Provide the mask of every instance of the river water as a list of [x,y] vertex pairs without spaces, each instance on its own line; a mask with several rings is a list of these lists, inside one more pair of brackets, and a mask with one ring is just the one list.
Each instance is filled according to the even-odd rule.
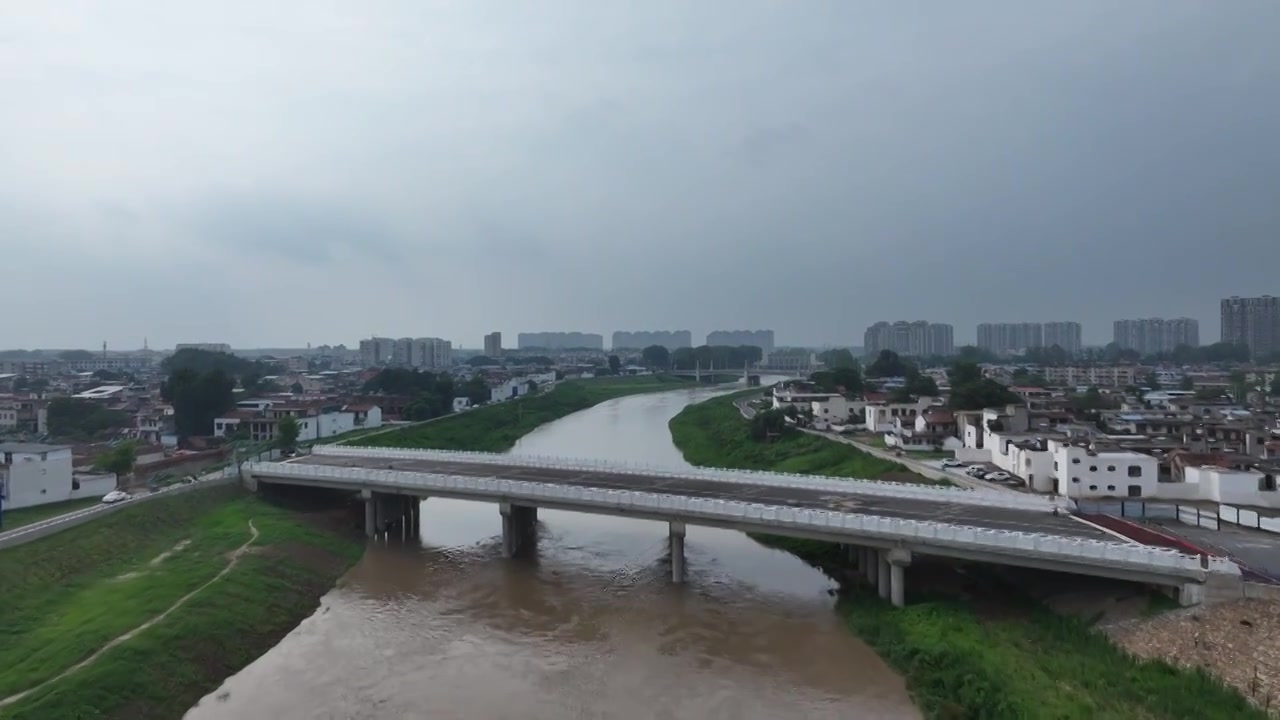
[[[424,502],[418,541],[373,542],[361,561],[322,599],[320,608],[276,646],[186,713],[187,720],[369,718],[500,720],[639,719],[919,718],[900,679],[832,613],[834,585],[823,575],[785,553],[764,548],[739,533],[689,526],[686,543],[687,584],[670,584],[664,523],[541,510],[536,557],[512,562],[501,557],[501,520],[495,505],[435,499]],[[547,425],[523,438],[514,452],[687,466],[670,441],[667,423],[680,409],[720,391],[700,388],[613,400]]]

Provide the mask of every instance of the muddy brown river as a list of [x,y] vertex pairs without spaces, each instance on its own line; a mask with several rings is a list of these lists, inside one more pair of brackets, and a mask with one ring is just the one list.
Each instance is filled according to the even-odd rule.
[[[500,518],[495,505],[430,499],[423,504],[420,539],[372,543],[362,560],[324,597],[318,610],[269,652],[231,678],[187,713],[186,720],[385,719],[492,720],[645,719],[919,718],[900,678],[844,627],[832,610],[834,585],[825,576],[787,554],[762,547],[740,533],[689,526],[686,544],[688,583],[670,584],[664,523],[542,510],[536,556],[511,562],[501,557]],[[666,424],[682,407],[715,394],[715,390],[684,390],[613,400],[540,428],[520,441],[518,452],[684,466]]]

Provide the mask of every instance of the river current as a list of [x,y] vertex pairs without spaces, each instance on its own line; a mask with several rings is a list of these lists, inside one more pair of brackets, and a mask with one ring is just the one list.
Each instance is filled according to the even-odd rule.
[[[495,505],[435,499],[423,503],[419,539],[372,542],[364,556],[293,632],[189,711],[186,720],[441,719],[494,720],[645,719],[919,718],[900,678],[846,628],[832,610],[834,583],[787,553],[764,548],[740,533],[690,526],[686,540],[687,584],[670,584],[664,523],[541,510],[537,552],[533,558],[510,561],[501,557],[501,520]],[[512,452],[687,466],[671,442],[667,423],[680,409],[724,390],[698,389],[634,396],[610,401],[544,426],[523,438]]]

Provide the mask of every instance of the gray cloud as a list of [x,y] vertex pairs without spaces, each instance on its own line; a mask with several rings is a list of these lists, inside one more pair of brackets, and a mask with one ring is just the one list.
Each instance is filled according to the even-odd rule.
[[1212,4],[1162,0],[1086,1],[1047,8],[1024,3],[652,2],[629,8],[567,0],[529,4],[386,1],[357,7],[231,2],[205,8],[158,6],[138,0],[82,8],[57,0],[0,9],[0,238],[11,266],[12,295],[50,298],[30,312],[6,313],[6,345],[49,346],[219,341],[240,345],[351,342],[370,332],[441,335],[474,346],[483,332],[557,328],[604,332],[631,327],[775,327],[782,342],[859,342],[865,326],[879,319],[917,318],[953,322],[961,340],[986,320],[1079,319],[1089,341],[1105,341],[1116,317],[1187,314],[1201,319],[1204,339],[1214,338],[1219,297],[1279,291],[1272,268],[1280,229],[1280,93],[1280,5],[1262,0]]

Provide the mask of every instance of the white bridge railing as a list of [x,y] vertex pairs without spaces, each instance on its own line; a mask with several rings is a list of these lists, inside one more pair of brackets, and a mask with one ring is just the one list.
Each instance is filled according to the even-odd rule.
[[[1008,555],[1033,556],[1061,561],[1125,568],[1167,575],[1202,577],[1201,558],[1168,549],[1045,534],[987,529],[941,522],[908,520],[863,514],[644,492],[610,490],[525,481],[335,466],[279,463],[248,463],[243,469],[259,477],[286,477],[415,490],[428,495],[434,492],[474,495],[513,501],[548,502],[614,510],[676,515],[688,519],[704,518],[756,526],[766,532],[796,528],[822,533],[874,538],[891,543],[912,543],[973,549],[981,548]],[[1239,568],[1229,561],[1210,558],[1208,571],[1239,574]]]
[[966,504],[1051,513],[1056,508],[1066,511],[1073,509],[1070,500],[991,490],[919,485],[872,480],[745,470],[706,468],[676,468],[568,458],[461,451],[318,445],[312,448],[312,455],[435,461],[554,469],[588,473],[608,473],[707,481],[731,484],[769,485],[831,492],[843,495],[858,494],[899,499]]

